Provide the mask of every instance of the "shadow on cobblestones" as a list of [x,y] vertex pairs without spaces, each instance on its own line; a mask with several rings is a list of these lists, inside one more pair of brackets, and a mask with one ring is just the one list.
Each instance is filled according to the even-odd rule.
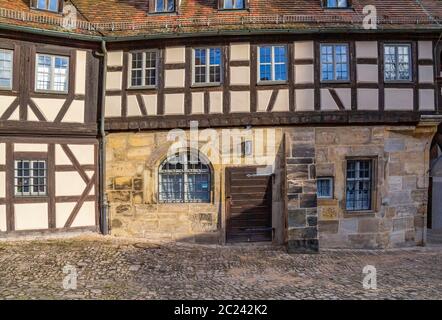
[[[0,242],[0,298],[7,299],[442,299],[442,247],[419,248],[389,251],[324,251],[317,255],[289,255],[281,248],[255,246],[227,247],[145,242],[96,236],[89,236],[71,239],[10,242]],[[362,285],[364,275],[362,271],[367,264],[377,267],[377,290],[365,290]],[[78,277],[76,290],[63,290],[63,279],[67,276],[62,269],[67,265],[75,266]]]

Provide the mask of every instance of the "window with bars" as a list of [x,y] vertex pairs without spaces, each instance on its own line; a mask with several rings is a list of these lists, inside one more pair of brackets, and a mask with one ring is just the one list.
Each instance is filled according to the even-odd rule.
[[175,0],[152,0],[150,1],[154,1],[154,12],[161,13],[174,12],[175,10]]
[[398,45],[384,45],[384,79],[387,81],[412,81],[411,66],[411,46],[408,44],[402,44]]
[[32,0],[31,5],[32,8],[42,10],[50,11],[55,12],[59,12],[60,10],[59,6],[60,0]]
[[130,83],[131,87],[154,87],[157,85],[158,51],[154,50],[149,51],[137,52],[131,53],[131,63],[130,61],[131,70],[130,71],[131,79]]
[[189,151],[183,153],[177,154],[169,158],[160,165],[159,172],[159,201],[163,203],[209,203],[211,191],[211,171],[209,165],[202,161],[198,154],[194,154]]
[[333,178],[317,178],[317,194],[318,198],[329,199],[333,198]]
[[69,58],[70,57],[57,56],[53,55],[41,54],[37,54],[36,61],[36,82],[35,89],[38,91],[43,91],[66,92],[68,91]]
[[16,160],[14,169],[15,173],[14,175],[15,195],[19,197],[34,196],[47,196],[47,162],[44,160]]
[[321,81],[349,81],[349,63],[348,44],[321,44]]
[[347,163],[346,190],[346,209],[349,211],[367,211],[372,209],[373,164],[373,160],[348,160]]
[[220,9],[224,9],[228,10],[233,9],[245,9],[246,5],[246,0],[221,0],[221,2]]
[[221,83],[221,65],[222,61],[221,54],[221,48],[197,48],[193,50],[194,55],[193,59],[194,71],[194,78],[193,80],[194,84],[216,84]]
[[347,0],[325,0],[326,8],[348,8],[349,6],[349,1]]
[[287,81],[287,50],[286,46],[261,46],[258,50],[259,72],[259,82],[274,81]]
[[13,64],[13,52],[12,50],[8,50],[0,49],[0,88],[5,89],[11,89],[12,87]]

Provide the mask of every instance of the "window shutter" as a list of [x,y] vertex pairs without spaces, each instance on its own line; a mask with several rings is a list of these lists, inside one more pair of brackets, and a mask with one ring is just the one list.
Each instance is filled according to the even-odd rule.
[[154,13],[155,11],[155,0],[149,0],[149,13]]
[[224,5],[224,0],[218,0],[218,9],[223,9]]

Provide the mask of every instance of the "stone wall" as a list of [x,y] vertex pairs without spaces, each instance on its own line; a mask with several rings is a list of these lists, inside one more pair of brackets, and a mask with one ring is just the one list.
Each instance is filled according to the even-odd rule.
[[[334,199],[318,199],[319,229],[320,248],[385,248],[401,246],[411,246],[423,244],[427,208],[428,186],[429,152],[432,137],[436,130],[435,125],[423,126],[396,126],[316,128],[316,176],[334,177]],[[349,212],[345,211],[346,169],[346,161],[348,157],[373,157],[375,162],[375,184],[373,210],[369,212]]]
[[[106,171],[107,193],[110,205],[111,225],[111,234],[118,236],[127,236],[178,241],[186,241],[202,243],[224,243],[225,239],[225,167],[255,165],[254,161],[261,163],[262,158],[271,158],[275,164],[285,157],[279,155],[281,142],[282,130],[271,128],[271,135],[263,127],[263,141],[259,141],[261,136],[254,130],[249,131],[254,138],[253,157],[251,161],[246,157],[240,157],[238,146],[232,140],[230,145],[222,144],[223,131],[219,129],[215,131],[220,143],[220,161],[212,163],[212,202],[207,204],[178,204],[158,203],[158,169],[162,161],[166,159],[168,150],[172,143],[167,140],[168,131],[113,133],[107,136],[107,158]],[[275,243],[282,243],[284,239],[284,224],[280,185],[284,178],[277,163],[274,172],[277,187],[273,189],[273,226],[275,230]],[[275,150],[272,154],[263,156],[263,150]],[[247,136],[242,130],[230,135]],[[204,153],[203,142],[198,147]]]

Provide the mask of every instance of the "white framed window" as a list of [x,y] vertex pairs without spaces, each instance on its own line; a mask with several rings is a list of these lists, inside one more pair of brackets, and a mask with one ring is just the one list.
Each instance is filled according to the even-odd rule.
[[12,89],[13,67],[13,52],[12,50],[8,50],[0,49],[0,89]]
[[321,44],[320,48],[321,58],[321,81],[349,81],[349,55],[348,44]]
[[244,9],[245,7],[245,1],[247,0],[222,0],[222,7],[220,8],[228,10],[231,9]]
[[317,178],[317,194],[318,198],[327,199],[329,199],[333,198],[333,178],[329,177],[319,177],[321,178]]
[[209,203],[211,199],[211,170],[208,164],[200,158],[199,154],[194,154],[189,151],[178,153],[164,161],[159,168],[159,201],[163,203]]
[[130,87],[154,87],[157,85],[158,73],[158,65],[159,57],[158,50],[150,50],[144,51],[134,52],[130,54],[130,70],[129,74],[130,78]]
[[326,0],[326,8],[348,8],[349,6],[348,0]]
[[222,79],[221,72],[222,59],[221,54],[221,48],[195,48],[193,51],[193,84],[217,84],[221,83]]
[[15,196],[21,197],[32,196],[47,196],[47,164],[46,160],[16,160],[15,163],[14,186],[15,192]]
[[175,10],[175,0],[153,0],[155,3],[155,9],[154,7],[155,12],[161,13],[164,12],[174,12]]
[[385,81],[412,81],[411,60],[411,44],[385,44],[384,47],[384,77]]
[[33,8],[41,10],[56,12],[59,12],[59,0],[33,0],[32,5]]
[[286,46],[282,45],[283,46],[277,45],[279,46],[260,46],[258,49],[258,82],[279,81],[287,81],[287,50]]
[[36,59],[36,81],[35,87],[36,91],[47,91],[60,92],[64,93],[68,92],[69,66],[69,57],[52,55],[44,54],[37,54]]
[[347,211],[367,211],[372,209],[372,205],[373,165],[373,160],[360,159],[362,160],[347,160],[346,181],[346,207]]

